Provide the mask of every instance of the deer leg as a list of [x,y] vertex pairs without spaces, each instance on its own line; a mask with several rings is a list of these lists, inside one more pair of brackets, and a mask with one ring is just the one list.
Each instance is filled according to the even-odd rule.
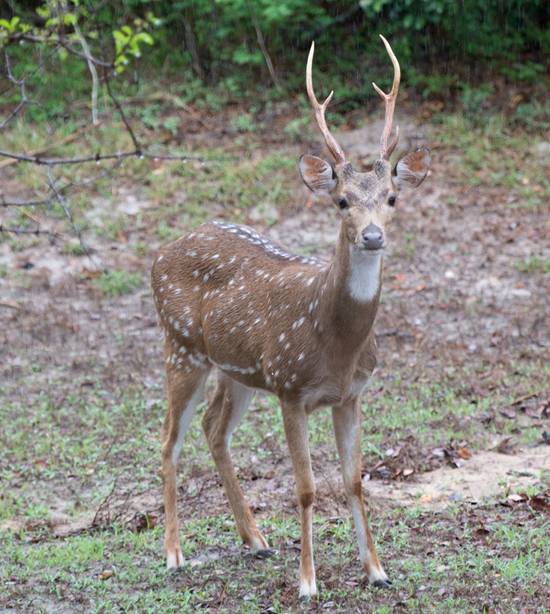
[[300,597],[306,601],[317,593],[315,572],[313,556],[312,529],[313,504],[315,496],[315,486],[311,463],[308,437],[307,416],[303,405],[286,405],[282,404],[285,433],[293,465],[296,483],[301,530],[300,585]]
[[376,586],[387,587],[391,584],[378,559],[374,542],[369,526],[367,514],[363,500],[361,474],[361,451],[360,446],[361,424],[361,411],[359,399],[354,400],[332,410],[333,422],[337,446],[339,453],[345,491],[353,517],[358,541],[360,559],[371,583]]
[[273,552],[269,547],[267,542],[258,529],[253,516],[246,501],[235,472],[229,450],[231,435],[248,408],[255,391],[221,374],[216,392],[203,418],[203,426],[207,441],[233,512],[238,531],[245,544],[262,557],[270,556]]
[[186,364],[184,368],[190,371],[186,372],[175,366],[169,365],[167,372],[167,387],[168,407],[162,431],[162,474],[164,486],[165,528],[165,544],[167,569],[176,568],[183,564],[183,558],[178,533],[177,504],[176,472],[177,462],[182,446],[184,437],[198,404],[202,397],[208,371],[196,368],[192,369]]

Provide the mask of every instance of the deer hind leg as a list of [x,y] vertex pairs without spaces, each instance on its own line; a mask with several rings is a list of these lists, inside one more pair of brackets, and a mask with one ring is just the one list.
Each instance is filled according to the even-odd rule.
[[184,563],[178,533],[176,473],[177,461],[182,447],[184,436],[203,394],[208,370],[184,363],[174,365],[169,363],[167,370],[167,387],[168,407],[162,431],[162,474],[164,486],[165,526],[165,546],[168,569],[179,567]]
[[229,450],[229,446],[232,433],[249,407],[254,391],[224,375],[220,374],[216,393],[203,418],[203,426],[207,441],[234,515],[238,531],[244,543],[261,556],[269,556],[274,553],[269,547],[267,542],[257,527],[253,516],[246,501],[235,472]]
[[315,486],[311,463],[308,438],[307,415],[302,405],[291,405],[283,404],[282,408],[285,433],[293,465],[296,482],[301,529],[300,585],[300,596],[305,602],[317,593],[315,570],[313,556],[312,529],[313,505],[315,497]]
[[391,584],[379,561],[370,529],[362,494],[360,437],[361,433],[361,412],[359,400],[354,400],[339,407],[333,408],[332,412],[334,428],[341,466],[345,491],[353,517],[358,541],[360,559],[371,583],[380,587],[387,587]]

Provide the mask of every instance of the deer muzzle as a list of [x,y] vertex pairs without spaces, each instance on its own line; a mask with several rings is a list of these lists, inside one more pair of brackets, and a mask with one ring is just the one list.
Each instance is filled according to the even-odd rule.
[[362,241],[364,249],[371,251],[381,250],[384,246],[384,234],[382,229],[378,226],[372,223],[371,223],[362,231]]

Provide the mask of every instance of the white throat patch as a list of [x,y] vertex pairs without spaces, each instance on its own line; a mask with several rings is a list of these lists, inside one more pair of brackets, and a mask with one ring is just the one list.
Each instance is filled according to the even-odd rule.
[[351,297],[358,302],[370,302],[380,290],[382,253],[378,252],[373,253],[366,250],[359,250],[350,245],[350,270],[348,280],[348,287]]

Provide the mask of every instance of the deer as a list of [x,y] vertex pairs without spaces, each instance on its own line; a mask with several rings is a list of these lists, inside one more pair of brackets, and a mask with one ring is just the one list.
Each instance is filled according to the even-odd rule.
[[249,227],[218,220],[208,222],[159,249],[152,267],[152,291],[160,324],[163,330],[166,371],[167,410],[162,429],[162,470],[165,519],[166,568],[171,569],[185,565],[178,535],[176,469],[185,434],[205,392],[205,383],[211,371],[217,372],[216,386],[202,419],[205,436],[244,544],[260,559],[274,554],[255,521],[238,480],[230,454],[230,440],[257,390],[276,394],[280,403],[284,431],[294,472],[301,537],[299,576],[299,598],[306,601],[317,594],[313,549],[312,519],[316,491],[308,439],[308,416],[318,408],[330,405],[345,492],[354,522],[360,562],[371,584],[388,588],[391,583],[380,562],[369,526],[362,485],[361,460],[361,395],[376,364],[376,341],[373,326],[379,305],[384,251],[387,245],[386,226],[394,214],[401,187],[421,185],[431,164],[429,148],[421,147],[401,158],[392,170],[389,159],[398,142],[399,128],[392,137],[392,124],[401,75],[399,63],[388,41],[380,35],[393,66],[393,84],[388,94],[373,83],[386,108],[378,159],[365,171],[355,170],[326,124],[325,112],[334,92],[321,104],[313,91],[312,69],[315,44],[311,45],[306,67],[306,90],[317,123],[333,162],[306,153],[297,163],[302,180],[312,192],[330,196],[340,221],[339,234],[331,261],[291,253]]

